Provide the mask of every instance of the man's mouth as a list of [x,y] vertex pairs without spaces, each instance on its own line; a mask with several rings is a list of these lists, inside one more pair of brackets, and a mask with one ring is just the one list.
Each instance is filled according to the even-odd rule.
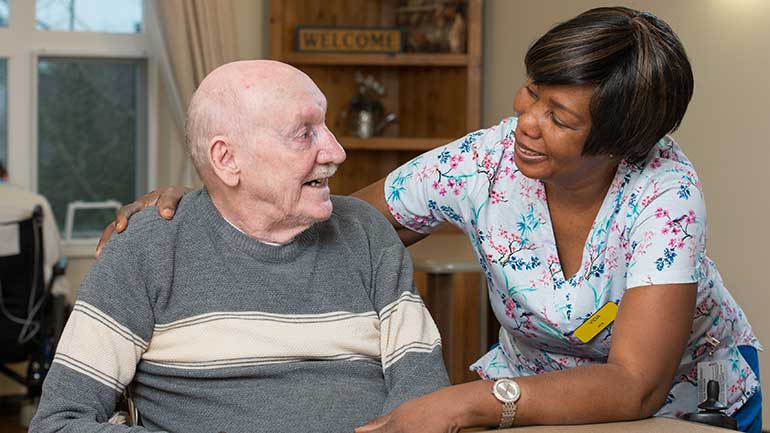
[[311,173],[313,175],[310,180],[306,181],[302,186],[307,186],[315,188],[321,188],[328,187],[329,178],[335,174],[337,170],[336,166],[328,165],[330,166],[323,166]]
[[304,185],[312,187],[323,187],[328,186],[328,179],[330,178],[318,178],[320,179],[315,179],[304,183]]

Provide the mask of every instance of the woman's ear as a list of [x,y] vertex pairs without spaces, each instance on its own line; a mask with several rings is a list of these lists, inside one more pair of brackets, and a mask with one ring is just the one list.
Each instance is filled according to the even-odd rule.
[[208,154],[212,169],[217,177],[226,185],[230,187],[234,187],[238,185],[240,180],[240,169],[236,159],[233,145],[224,137],[216,136],[210,142]]

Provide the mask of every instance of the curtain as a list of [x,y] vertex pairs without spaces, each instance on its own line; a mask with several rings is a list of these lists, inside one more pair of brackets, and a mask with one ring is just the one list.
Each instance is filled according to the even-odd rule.
[[[183,138],[186,109],[195,90],[206,75],[218,66],[237,59],[237,50],[234,15],[232,0],[152,0],[147,2],[149,8],[151,45],[156,57],[159,61],[176,127]],[[191,185],[195,183],[192,165],[188,158],[182,158],[177,174],[172,177],[176,183]],[[159,143],[159,146],[174,145],[169,143]]]

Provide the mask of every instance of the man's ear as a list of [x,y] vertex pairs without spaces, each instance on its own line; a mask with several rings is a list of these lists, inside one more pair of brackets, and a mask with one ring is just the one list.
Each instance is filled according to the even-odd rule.
[[225,184],[230,187],[234,187],[238,185],[240,180],[240,169],[236,160],[233,146],[225,137],[217,136],[210,141],[208,156],[210,160],[211,166],[216,176]]

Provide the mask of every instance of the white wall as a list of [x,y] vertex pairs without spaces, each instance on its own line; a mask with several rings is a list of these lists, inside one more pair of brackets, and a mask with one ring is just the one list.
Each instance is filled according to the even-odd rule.
[[[667,21],[679,35],[690,57],[695,77],[695,93],[684,122],[675,136],[696,167],[706,193],[709,227],[708,254],[716,263],[727,285],[748,316],[760,341],[770,346],[770,287],[766,275],[770,265],[766,248],[770,247],[770,232],[764,219],[770,212],[770,171],[767,167],[770,157],[770,77],[770,2],[763,0],[658,0],[636,1],[542,0],[532,1],[490,0],[485,4],[484,103],[484,123],[489,126],[511,113],[513,92],[525,79],[523,59],[528,46],[555,23],[566,20],[589,8],[605,5],[623,5],[652,12]],[[761,373],[766,382],[770,379],[770,355],[760,353]],[[764,413],[769,415],[770,399],[765,399]]]

